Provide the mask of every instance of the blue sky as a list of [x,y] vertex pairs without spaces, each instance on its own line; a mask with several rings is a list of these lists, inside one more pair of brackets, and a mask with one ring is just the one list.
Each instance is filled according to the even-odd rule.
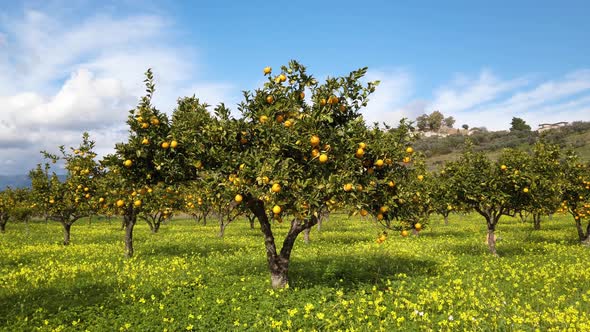
[[265,65],[276,67],[296,58],[319,78],[343,74],[359,67],[369,66],[368,79],[382,82],[364,113],[368,121],[380,120],[395,123],[402,117],[414,118],[422,113],[438,110],[457,119],[457,125],[485,126],[492,130],[507,129],[513,116],[522,117],[534,127],[543,122],[590,120],[590,47],[588,42],[590,2],[586,1],[336,1],[177,1],[173,2],[128,0],[82,1],[49,0],[45,1],[4,1],[0,3],[0,101],[5,108],[0,114],[0,174],[18,172],[38,160],[38,150],[78,142],[81,131],[88,130],[96,137],[100,151],[106,154],[125,132],[122,120],[141,94],[142,72],[153,66],[157,76],[157,104],[164,110],[171,110],[177,97],[193,93],[212,104],[223,101],[231,105],[238,103],[242,90],[257,88],[263,80],[261,70]]

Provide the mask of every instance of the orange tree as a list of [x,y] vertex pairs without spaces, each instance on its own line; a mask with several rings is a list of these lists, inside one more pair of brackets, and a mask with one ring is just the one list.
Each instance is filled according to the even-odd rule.
[[[205,218],[211,212],[215,212],[220,227],[219,236],[222,237],[227,226],[245,212],[245,206],[238,204],[243,201],[243,197],[239,196],[239,188],[244,180],[237,174],[245,169],[245,165],[239,161],[241,151],[239,147],[248,143],[243,133],[244,122],[231,118],[229,110],[222,104],[214,108],[214,117],[208,110],[208,105],[193,96],[179,99],[178,106],[173,114],[172,119],[171,133],[187,144],[183,157],[195,171],[188,174],[181,169],[176,177],[190,193],[185,193],[185,197],[191,197],[185,206],[194,215]],[[239,144],[236,149],[236,139]]]
[[448,225],[448,216],[454,211],[467,211],[468,207],[464,206],[457,198],[457,194],[453,187],[451,187],[451,174],[442,169],[438,172],[432,172],[432,189],[431,193],[432,203],[432,209],[437,213],[443,216],[445,225]]
[[386,127],[382,129],[376,126],[366,131],[364,140],[356,145],[354,155],[348,168],[352,170],[345,180],[339,195],[342,200],[348,202],[354,209],[352,214],[360,213],[362,217],[372,215],[382,225],[388,229],[400,231],[403,236],[407,236],[409,228],[416,234],[426,226],[431,209],[431,179],[420,156],[416,154],[411,146],[413,141],[411,133],[413,129],[409,124],[402,120],[396,129]]
[[590,220],[588,220],[585,231],[583,224],[584,219],[590,219],[590,167],[586,164],[582,163],[578,155],[572,151],[568,151],[561,165],[561,171],[564,178],[561,186],[562,194],[562,209],[571,214],[574,219],[579,238],[582,244],[590,245]]
[[530,200],[531,183],[530,178],[524,175],[530,162],[526,153],[508,149],[504,150],[498,161],[493,163],[483,152],[473,152],[469,144],[457,161],[449,162],[445,165],[444,170],[448,177],[449,188],[453,188],[456,194],[454,206],[460,204],[474,210],[485,218],[488,232],[486,238],[490,251],[493,255],[497,255],[495,233],[497,224],[503,215],[512,216],[522,210]]
[[141,188],[135,193],[132,192],[132,197],[142,197],[141,211],[139,214],[139,218],[143,219],[148,225],[153,233],[157,233],[162,223],[163,222],[172,218],[175,211],[182,209],[182,200],[178,190],[166,185],[162,182],[157,184],[152,187]]
[[[330,78],[321,85],[297,62],[293,61],[274,77],[269,67],[265,72],[269,80],[258,90],[244,93],[244,100],[238,107],[241,117],[236,120],[222,104],[215,109],[215,117],[210,116],[203,105],[193,98],[188,108],[177,108],[173,116],[171,131],[187,144],[185,157],[192,159],[192,165],[200,165],[204,169],[195,174],[195,178],[209,176],[218,178],[223,199],[239,203],[237,209],[247,209],[258,219],[264,239],[272,287],[284,287],[287,283],[291,251],[298,235],[318,222],[320,215],[330,206],[346,205],[361,208],[365,205],[378,216],[379,209],[390,202],[390,197],[385,195],[382,187],[389,173],[406,172],[413,167],[409,160],[404,164],[407,131],[400,135],[395,145],[386,144],[381,138],[383,130],[367,128],[360,114],[361,107],[366,106],[369,94],[375,90],[376,83],[361,84],[360,80],[366,72],[366,68],[355,71],[344,77]],[[284,221],[290,215],[289,231],[282,242],[282,249],[277,249],[272,224]],[[383,219],[394,219],[403,211],[395,209],[392,203],[392,208],[383,214]],[[355,190],[367,193],[361,201],[347,189],[352,182]],[[306,103],[306,93],[311,95]]]
[[6,189],[0,192],[0,233],[5,233],[5,228],[7,223],[11,217],[15,206],[16,200],[16,195],[15,191],[10,188],[6,188]]
[[31,200],[32,195],[32,191],[28,188],[15,188],[14,191],[15,204],[12,208],[11,218],[15,221],[28,222],[34,214],[35,210],[35,203]]
[[64,245],[68,245],[70,241],[70,231],[73,223],[83,217],[92,215],[96,209],[93,201],[96,190],[95,181],[100,175],[98,164],[95,160],[96,155],[93,151],[95,142],[90,139],[88,134],[84,132],[82,142],[78,148],[70,148],[70,152],[63,146],[59,147],[59,155],[43,152],[44,156],[54,163],[62,159],[65,163],[65,168],[67,172],[65,179],[62,183],[54,172],[51,176],[39,165],[29,173],[32,180],[32,186],[34,203],[38,206],[46,206],[47,217],[62,224],[64,232]]
[[187,181],[180,186],[181,194],[183,195],[184,205],[181,211],[193,217],[197,223],[202,222],[205,226],[207,223],[207,218],[210,214],[212,210],[211,203],[208,199],[207,191],[205,189],[202,181]]
[[49,172],[51,168],[49,163],[45,163],[44,165],[38,164],[37,167],[29,172],[29,177],[31,180],[31,188],[30,199],[32,203],[33,211],[33,215],[41,217],[47,222],[49,217],[48,213],[50,205],[49,200],[45,196],[49,189],[51,184]]
[[523,208],[532,215],[534,229],[539,230],[541,226],[541,216],[551,214],[559,208],[562,196],[561,190],[562,176],[562,170],[560,164],[560,150],[558,146],[541,141],[534,145],[529,167],[527,173],[531,182],[527,203]]
[[129,111],[127,123],[129,127],[129,135],[126,142],[116,144],[115,153],[104,157],[101,163],[110,174],[108,184],[103,187],[110,189],[110,203],[115,207],[118,214],[122,215],[125,228],[125,251],[127,258],[134,255],[133,241],[133,231],[138,216],[149,199],[155,199],[155,195],[148,195],[155,185],[173,186],[175,174],[190,174],[195,168],[184,164],[183,143],[170,134],[170,126],[168,116],[152,106],[151,101],[155,88],[152,71],[148,69],[145,75],[146,95],[142,97],[137,107]]

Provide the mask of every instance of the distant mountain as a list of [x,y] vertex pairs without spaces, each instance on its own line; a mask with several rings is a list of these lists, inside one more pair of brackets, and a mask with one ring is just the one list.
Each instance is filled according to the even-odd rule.
[[[27,175],[0,175],[0,190],[4,190],[6,187],[17,188],[31,187],[31,181]],[[65,179],[66,175],[58,175],[58,178],[62,181]]]
[[28,176],[29,175],[0,175],[0,190],[2,190],[7,187],[18,188],[26,187],[30,187],[31,183],[31,181]]

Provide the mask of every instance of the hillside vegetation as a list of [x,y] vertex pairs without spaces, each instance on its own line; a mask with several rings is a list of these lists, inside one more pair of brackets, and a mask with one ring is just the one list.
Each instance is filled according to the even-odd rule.
[[475,151],[483,151],[493,159],[496,159],[504,148],[513,148],[525,151],[530,151],[531,145],[542,137],[551,143],[556,144],[565,149],[571,148],[577,152],[584,161],[590,161],[590,122],[586,122],[578,121],[562,128],[549,130],[541,133],[534,131],[479,131],[469,136],[463,135],[450,135],[446,137],[422,137],[418,139],[415,145],[417,150],[425,154],[428,167],[432,169],[439,167],[447,161],[456,160],[460,154],[465,143],[468,139],[473,142]]

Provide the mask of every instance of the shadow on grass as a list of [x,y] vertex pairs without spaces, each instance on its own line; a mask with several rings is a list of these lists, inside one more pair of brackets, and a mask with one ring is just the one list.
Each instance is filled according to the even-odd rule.
[[446,229],[443,231],[441,231],[437,229],[436,231],[427,230],[422,232],[420,232],[420,237],[430,238],[449,237],[457,237],[464,238],[468,236],[469,234],[468,232],[459,230],[452,230]]
[[120,305],[115,298],[115,292],[113,286],[104,284],[90,284],[78,285],[70,284],[60,288],[25,289],[22,293],[0,297],[0,326],[4,326],[11,322],[11,317],[20,316],[25,316],[30,317],[36,314],[39,308],[42,308],[42,315],[46,317],[55,315],[62,311],[80,312],[89,307],[96,307],[103,306],[111,308]]
[[388,279],[394,279],[397,274],[403,273],[410,277],[416,276],[433,275],[437,273],[437,263],[433,260],[391,256],[387,255],[379,255],[370,257],[366,256],[362,257],[356,256],[323,257],[318,259],[296,260],[292,260],[290,267],[290,285],[302,288],[320,285],[344,287],[345,288],[355,288],[360,284],[382,284]]
[[214,243],[209,242],[206,246],[202,244],[187,245],[185,244],[160,243],[156,243],[148,247],[142,248],[141,255],[146,257],[153,256],[190,256],[197,255],[203,257],[207,257],[213,254],[220,253],[230,255],[240,250],[240,246],[232,244],[228,241],[220,240]]

